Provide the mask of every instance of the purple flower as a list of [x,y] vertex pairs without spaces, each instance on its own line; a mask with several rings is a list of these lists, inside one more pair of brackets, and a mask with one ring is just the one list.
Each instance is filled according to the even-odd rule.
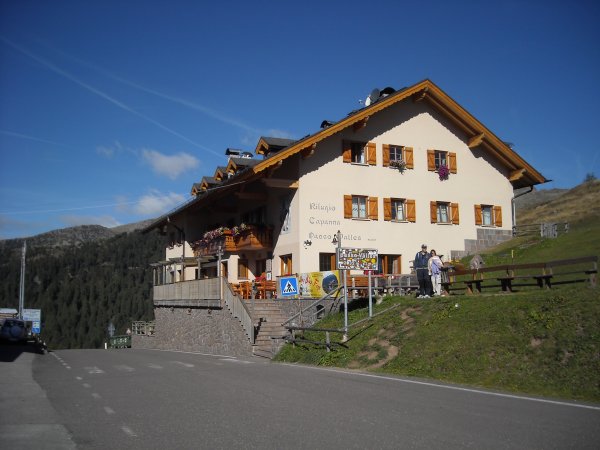
[[445,165],[440,165],[438,169],[438,172],[439,178],[441,181],[446,180],[448,179],[450,172],[447,166]]

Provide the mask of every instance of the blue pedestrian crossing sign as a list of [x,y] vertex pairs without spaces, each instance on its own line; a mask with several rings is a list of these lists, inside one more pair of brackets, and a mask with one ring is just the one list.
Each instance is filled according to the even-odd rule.
[[290,297],[299,295],[298,282],[296,277],[281,277],[279,280],[279,289],[281,297]]

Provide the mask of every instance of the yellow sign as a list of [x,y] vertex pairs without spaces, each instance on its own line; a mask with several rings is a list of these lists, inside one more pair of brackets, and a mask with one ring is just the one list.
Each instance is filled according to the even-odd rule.
[[322,297],[336,289],[339,285],[339,272],[337,271],[329,271],[317,272],[303,273],[298,276],[300,296],[306,298],[313,298],[317,299]]

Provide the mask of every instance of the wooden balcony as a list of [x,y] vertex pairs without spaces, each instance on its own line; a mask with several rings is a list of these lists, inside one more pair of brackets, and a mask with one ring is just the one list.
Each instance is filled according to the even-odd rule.
[[223,251],[228,252],[236,252],[236,247],[233,236],[231,231],[226,230],[223,235],[208,242],[201,243],[197,246],[193,246],[193,251],[195,257],[216,255],[220,247]]
[[237,253],[243,251],[271,250],[273,243],[273,230],[265,227],[248,226],[245,230],[234,236],[230,230],[226,230],[223,235],[206,242],[201,242],[197,245],[192,247],[195,257],[216,255],[220,247],[224,252],[233,253]]
[[236,251],[261,250],[268,250],[272,249],[273,241],[273,229],[264,227],[259,228],[254,226],[249,226],[247,229],[233,238],[236,247]]

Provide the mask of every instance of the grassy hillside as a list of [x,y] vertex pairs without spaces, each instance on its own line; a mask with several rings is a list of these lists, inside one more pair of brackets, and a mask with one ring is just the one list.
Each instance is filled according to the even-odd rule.
[[[512,294],[493,293],[476,296],[461,295],[420,301],[412,297],[386,298],[375,308],[375,312],[391,309],[370,321],[351,329],[348,342],[328,353],[323,346],[309,343],[285,346],[275,360],[366,370],[406,376],[427,378],[545,396],[600,402],[600,288],[591,289],[588,284],[562,285],[549,291],[531,287]],[[483,254],[487,266],[502,263],[543,261],[600,254],[599,181],[585,184],[535,208],[529,217],[538,222],[551,219],[571,222],[570,232],[556,239],[516,238]],[[325,328],[339,328],[343,326],[343,315],[337,314],[325,318],[318,326]],[[368,316],[367,308],[357,308],[350,312],[350,324]],[[305,340],[325,342],[324,333],[306,332]],[[574,214],[565,216],[555,213],[561,208]]]

